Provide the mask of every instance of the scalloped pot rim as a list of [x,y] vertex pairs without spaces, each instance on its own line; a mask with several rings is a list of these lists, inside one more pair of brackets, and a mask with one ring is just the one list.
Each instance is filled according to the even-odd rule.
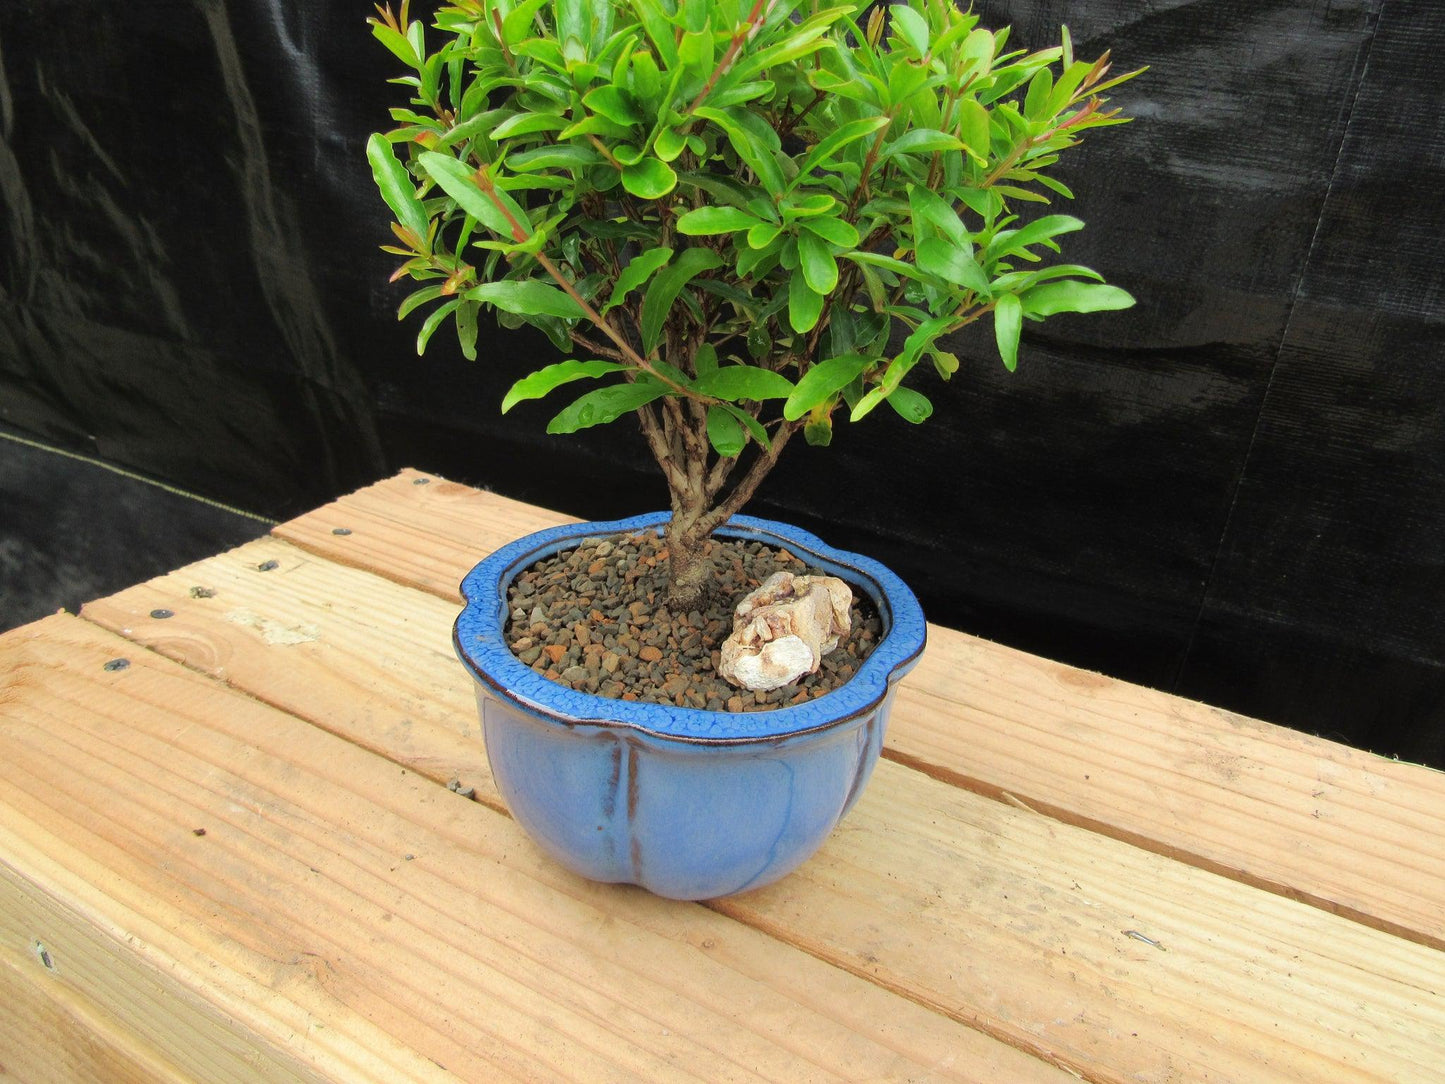
[[534,532],[500,548],[473,568],[460,585],[465,604],[454,625],[454,646],[458,657],[477,680],[528,713],[557,724],[630,730],[662,740],[699,744],[769,743],[831,729],[881,706],[893,685],[916,663],[926,642],[926,621],[915,595],[899,577],[876,560],[829,546],[810,533],[790,525],[744,515],[735,516],[714,533],[719,537],[786,547],[809,563],[866,591],[883,617],[885,634],[855,674],[843,686],[807,703],[758,712],[720,712],[608,698],[568,688],[533,671],[515,656],[505,642],[506,590],[519,571],[580,541],[660,528],[668,521],[668,513],[656,512],[614,521],[574,523]]

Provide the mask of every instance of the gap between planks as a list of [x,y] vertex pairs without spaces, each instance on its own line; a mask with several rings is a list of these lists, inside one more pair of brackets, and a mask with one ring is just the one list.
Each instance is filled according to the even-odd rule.
[[[1445,856],[1426,844],[1445,835],[1445,773],[1377,757],[1308,735],[1053,662],[932,625],[929,646],[918,668],[902,683],[883,755],[944,781],[1002,801],[1008,795],[1038,812],[1436,948],[1445,950]],[[575,519],[412,470],[406,470],[275,528],[272,534],[321,557],[353,566],[454,602],[460,577],[486,553],[526,532]]]

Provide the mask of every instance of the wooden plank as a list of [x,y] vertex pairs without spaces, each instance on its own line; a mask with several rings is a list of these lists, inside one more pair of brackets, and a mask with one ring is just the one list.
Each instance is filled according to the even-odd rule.
[[889,755],[949,782],[996,797],[1021,799],[1031,808],[1437,948],[1445,945],[1445,772],[1380,757],[1302,733],[1080,670],[945,629],[933,629],[931,649],[909,680],[917,683],[889,738]]
[[[992,796],[1007,794],[1062,819],[1435,947],[1445,949],[1445,855],[1429,841],[1445,837],[1445,773],[1391,761],[1311,736],[1046,660],[931,625],[931,647],[901,689],[884,754],[952,783]],[[322,556],[364,567],[447,598],[458,598],[454,585],[485,553],[524,532],[565,520],[538,509],[451,483],[415,484],[427,475],[408,470],[277,528],[275,533]],[[353,533],[337,536],[331,530],[349,525]]]
[[46,1071],[58,1071],[60,1080],[83,1079],[90,1069],[107,1084],[129,1070],[145,1081],[191,1080],[219,1084],[249,1084],[259,1078],[284,1084],[313,1084],[317,1079],[281,1051],[239,1028],[225,1008],[199,1000],[184,975],[205,975],[212,962],[204,956],[181,961],[154,952],[150,918],[132,915],[124,928],[90,906],[91,889],[81,886],[50,850],[39,850],[19,832],[7,806],[0,800],[0,856],[0,935],[12,964],[28,950],[39,956],[49,984],[37,991],[34,980],[18,1011],[45,1011],[34,1001],[49,1002],[56,1015],[33,1035],[28,1046],[55,1055],[41,1058]]
[[0,949],[0,1079],[19,1081],[23,1084],[184,1084],[192,1078],[181,1075],[176,1068],[52,976],[35,959],[15,961],[8,945]]
[[[1428,1068],[1445,1059],[1445,955],[1133,847],[931,779],[885,761],[859,807],[818,857],[774,889],[717,904],[719,911],[1095,1080],[1429,1080]],[[386,615],[399,611],[405,589],[354,570],[311,570],[289,546],[271,541],[272,553],[291,553],[298,596],[311,596],[324,578],[331,590],[368,600],[350,620],[376,615],[375,642],[387,642]],[[255,649],[236,642],[256,637],[232,622],[204,627],[200,600],[162,624],[184,619],[197,632],[171,642],[152,625],[131,632],[196,659],[237,658]],[[320,692],[316,709],[344,733],[397,715],[401,702],[326,694],[335,683],[320,677],[305,683]],[[195,574],[225,582],[203,562],[180,576],[163,596],[161,580],[105,603],[121,616],[160,598],[172,600]],[[262,696],[283,667],[278,646],[267,661],[248,664],[247,681]],[[459,680],[433,669],[435,650],[400,666],[442,686]],[[434,642],[448,636],[450,610],[430,617]],[[286,622],[309,618],[283,598],[277,604]],[[477,796],[500,807],[495,791],[483,786]],[[267,600],[253,592],[248,603],[266,613]]]
[[87,619],[361,745],[442,782],[454,779],[495,796],[481,742],[478,716],[471,687],[452,652],[450,631],[458,606],[421,591],[405,588],[361,570],[324,560],[279,539],[264,538],[88,604],[81,611]]
[[[81,621],[59,615],[0,637],[0,852],[46,899],[69,897],[78,911],[132,939],[141,953],[259,1042],[292,1048],[321,1077],[350,1081],[560,1079],[588,1080],[1069,1080],[1048,1064],[713,912],[571,877],[535,852],[510,820],[401,767]],[[167,1031],[161,1003],[150,1030]],[[130,658],[124,670],[103,668],[114,657]]]
[[475,563],[502,544],[528,533],[577,519],[407,468],[394,476],[274,528],[272,534],[338,562],[365,568],[389,579],[425,590],[447,599],[460,600],[459,582]]

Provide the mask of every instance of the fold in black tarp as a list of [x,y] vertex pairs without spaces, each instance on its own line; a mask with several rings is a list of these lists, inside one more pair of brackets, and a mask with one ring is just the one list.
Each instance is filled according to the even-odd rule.
[[[1130,313],[1058,318],[1025,337],[1018,373],[1002,371],[986,330],[953,343],[964,367],[950,384],[925,383],[936,414],[919,428],[882,412],[839,432],[831,449],[794,448],[751,510],[793,519],[840,544],[877,554],[917,585],[934,619],[1062,659],[1405,756],[1439,755],[1445,712],[1441,633],[1445,377],[1440,248],[1445,164],[1433,59],[1445,34],[1445,6],[1400,0],[990,1],[974,5],[988,25],[1012,24],[1015,44],[1052,45],[1065,21],[1081,56],[1111,48],[1119,68],[1151,67],[1114,97],[1137,122],[1093,135],[1062,173],[1089,228],[1068,238],[1067,258],[1098,268],[1141,300]],[[496,413],[504,387],[551,348],[534,334],[487,332],[474,365],[440,334],[427,358],[414,356],[415,324],[397,325],[384,208],[372,187],[362,145],[404,98],[392,57],[369,37],[369,4],[216,0],[129,5],[8,0],[0,8],[0,420],[18,430],[275,518],[294,514],[409,463],[586,517],[658,508],[666,498],[633,427],[621,424],[568,437],[547,437],[543,404]]]

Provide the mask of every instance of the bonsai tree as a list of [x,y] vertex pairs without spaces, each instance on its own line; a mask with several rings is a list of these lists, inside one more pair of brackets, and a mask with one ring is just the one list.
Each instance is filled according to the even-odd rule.
[[1072,194],[1050,171],[1087,130],[1123,122],[1101,94],[1136,73],[1109,79],[1109,58],[1076,59],[1066,28],[1059,46],[1035,52],[1008,49],[1008,31],[991,32],[948,0],[837,5],[759,0],[445,0],[430,31],[401,4],[370,20],[375,35],[406,67],[411,104],[391,111],[397,127],[371,137],[366,153],[393,216],[400,277],[423,284],[400,304],[401,318],[430,305],[417,337],[419,353],[443,323],[453,323],[464,356],[473,359],[483,310],[509,328],[529,324],[545,332],[564,357],[518,379],[500,409],[584,382],[591,386],[553,415],[546,431],[563,434],[633,414],[670,491],[669,604],[688,611],[705,590],[704,546],[711,532],[745,504],[795,436],[826,446],[838,419],[856,423],[883,404],[915,424],[932,414],[921,373],[947,381],[960,366],[947,337],[977,320],[991,321],[1003,365],[1015,368],[1023,320],[1128,307],[1134,299],[1088,268],[1049,260],[1081,220],[1032,208]]

